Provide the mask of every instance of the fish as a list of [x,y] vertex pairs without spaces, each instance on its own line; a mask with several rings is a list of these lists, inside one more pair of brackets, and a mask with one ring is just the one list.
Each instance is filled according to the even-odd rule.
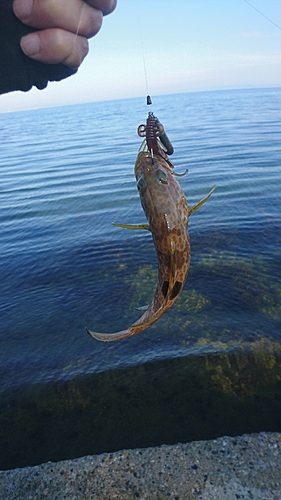
[[154,296],[151,302],[139,319],[125,329],[114,333],[104,333],[91,331],[86,328],[87,333],[96,340],[106,342],[118,341],[135,335],[149,327],[168,311],[180,295],[186,281],[190,265],[190,240],[188,232],[188,218],[192,214],[206,202],[214,191],[216,186],[198,203],[189,208],[185,195],[176,177],[186,175],[187,171],[182,174],[177,174],[174,170],[174,166],[167,155],[167,150],[174,152],[162,125],[152,112],[149,112],[146,124],[138,127],[138,136],[145,137],[139,149],[134,171],[142,207],[147,219],[147,223],[133,225],[129,224],[114,224],[115,226],[132,230],[149,230],[152,234],[158,261],[158,281]]

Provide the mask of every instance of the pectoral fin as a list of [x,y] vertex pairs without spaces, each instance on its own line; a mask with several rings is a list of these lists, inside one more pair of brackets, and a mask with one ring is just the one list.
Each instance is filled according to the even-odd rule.
[[133,230],[149,230],[150,232],[150,228],[149,225],[145,223],[141,224],[133,225],[128,224],[124,224],[112,223],[114,226],[128,229]]
[[188,216],[190,216],[192,214],[202,206],[210,197],[216,188],[216,185],[213,186],[213,187],[206,197],[205,197],[196,204],[192,206],[188,209]]

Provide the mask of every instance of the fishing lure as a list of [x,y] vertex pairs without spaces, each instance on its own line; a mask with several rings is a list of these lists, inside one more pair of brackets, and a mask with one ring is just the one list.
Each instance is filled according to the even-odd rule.
[[185,175],[187,171],[183,174],[176,174],[172,163],[167,155],[173,153],[173,148],[166,134],[162,125],[154,114],[150,111],[145,125],[139,125],[138,130],[138,135],[144,138],[139,150],[135,166],[135,175],[142,205],[148,224],[133,225],[125,224],[113,224],[119,227],[135,230],[149,230],[152,234],[158,259],[158,284],[152,301],[146,310],[138,320],[126,329],[112,334],[93,332],[87,329],[88,333],[96,340],[107,342],[120,340],[134,335],[144,330],[155,322],[171,307],[178,297],[185,283],[190,265],[190,241],[188,233],[188,217],[204,204],[215,190],[215,185],[207,196],[198,203],[189,208],[183,190],[175,177]]

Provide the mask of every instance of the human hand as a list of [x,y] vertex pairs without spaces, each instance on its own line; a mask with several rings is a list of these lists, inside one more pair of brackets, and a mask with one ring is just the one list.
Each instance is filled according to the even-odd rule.
[[116,7],[117,0],[87,0],[87,4],[84,0],[14,0],[13,7],[14,13],[22,23],[39,30],[22,37],[21,42],[21,47],[24,53],[31,58],[37,61],[50,64],[56,64],[61,63],[72,69],[77,69],[80,65],[88,52],[88,39],[97,34],[100,29],[102,24],[103,16],[111,13]]

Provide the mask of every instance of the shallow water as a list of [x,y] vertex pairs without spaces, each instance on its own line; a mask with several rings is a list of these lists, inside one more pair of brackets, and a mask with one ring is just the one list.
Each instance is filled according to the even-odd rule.
[[0,115],[1,156],[0,161],[0,228],[1,248],[0,271],[0,390],[41,382],[54,382],[84,375],[141,364],[147,361],[162,360],[238,348],[241,342],[280,341],[281,308],[281,148],[280,135],[281,113],[281,89],[255,89],[160,96],[153,99],[153,111],[163,123],[175,149],[172,160],[178,173],[189,168],[189,174],[180,181],[190,205],[198,201],[216,184],[217,188],[209,201],[190,218],[192,257],[190,271],[184,291],[172,309],[152,327],[130,339],[110,345],[96,342],[85,333],[85,326],[97,330],[111,332],[122,329],[138,317],[135,307],[147,304],[153,295],[157,278],[157,262],[150,234],[126,231],[112,226],[111,221],[135,223],[144,221],[132,169],[141,140],[136,133],[137,126],[145,121],[148,110],[142,98],[89,104]]
[[36,384],[16,390],[12,395],[10,389],[0,396],[0,470],[42,463],[131,448],[147,447],[206,439],[213,439],[219,436],[232,436],[263,431],[281,431],[280,401],[281,397],[281,349],[266,340],[262,342],[241,343],[238,352],[190,356],[144,363],[124,369],[110,370],[97,374],[81,376],[54,384]]

